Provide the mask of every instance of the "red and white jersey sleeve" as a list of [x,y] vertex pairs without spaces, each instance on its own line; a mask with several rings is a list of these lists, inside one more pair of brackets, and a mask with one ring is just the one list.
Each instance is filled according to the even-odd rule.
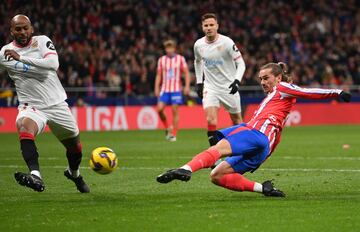
[[285,123],[285,121],[292,107],[296,102],[296,98],[317,99],[323,99],[336,98],[340,94],[342,90],[336,89],[303,88],[301,88],[295,85],[282,82],[276,86],[272,92],[268,94],[266,98],[262,101],[258,108],[249,122],[247,123],[248,127],[256,129],[263,133],[268,137],[270,144],[270,155],[274,150],[278,143],[280,142],[281,132]]
[[182,86],[181,77],[184,72],[188,67],[186,61],[184,57],[178,54],[174,54],[176,55],[170,57],[170,56],[165,55],[159,58],[157,66],[157,72],[161,77],[161,81],[162,85],[161,88],[161,92],[179,92],[182,90]]
[[336,98],[340,94],[342,90],[338,89],[331,89],[311,88],[302,88],[293,84],[291,84],[284,82],[280,82],[277,87],[277,90],[282,93],[283,96],[300,98],[311,99],[323,99]]
[[[23,47],[18,46],[14,41],[6,45],[1,49],[2,53],[6,49],[11,49],[16,51],[20,56],[20,61],[12,60],[9,61],[5,60],[0,60],[1,64],[6,70],[11,79],[14,81],[18,97],[20,104],[26,103],[40,109],[63,102],[67,97],[65,92],[59,80],[56,72],[58,65],[58,57],[54,46],[51,40],[46,36],[43,35],[39,36],[33,36],[31,40],[27,46]],[[3,59],[2,55],[0,59]]]

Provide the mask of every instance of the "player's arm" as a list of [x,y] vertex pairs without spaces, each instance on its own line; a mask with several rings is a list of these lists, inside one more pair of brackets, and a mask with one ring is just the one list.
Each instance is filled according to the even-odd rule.
[[4,54],[1,48],[0,53],[0,73],[5,69],[5,65],[4,67],[3,63],[5,59]]
[[190,75],[188,67],[186,63],[186,61],[184,57],[182,57],[182,69],[184,74],[185,82],[184,91],[184,95],[188,95],[190,91]]
[[160,58],[158,61],[157,70],[156,79],[155,77],[154,92],[155,96],[159,97],[160,95],[160,90],[161,80],[161,76],[162,70],[161,69]]
[[194,49],[194,65],[196,80],[196,90],[199,97],[202,98],[203,96],[203,66],[202,59],[197,47],[196,43],[195,42]]
[[343,91],[344,90],[338,89],[332,89],[310,88],[302,88],[298,86],[284,82],[280,82],[276,87],[279,92],[285,97],[295,97],[307,99],[326,99],[339,98],[348,103],[351,99],[351,94]]
[[236,71],[234,79],[234,82],[228,87],[231,89],[230,93],[233,94],[234,94],[239,90],[240,84],[246,69],[246,66],[240,51],[239,50],[236,45],[232,40],[229,40],[229,43],[227,43],[227,49],[230,55],[234,62],[236,67]]
[[59,67],[59,63],[57,53],[54,46],[49,38],[45,36],[44,36],[40,38],[39,37],[38,44],[42,58],[34,58],[25,56],[21,56],[15,51],[11,49],[6,49],[4,53],[6,59],[11,60],[9,59],[13,59],[29,65],[42,68],[56,71]]
[[54,54],[49,54],[44,57],[39,59],[37,58],[28,57],[24,56],[20,56],[19,59],[22,63],[28,64],[37,67],[52,70],[57,71],[57,70],[59,66],[58,56]]
[[44,58],[37,59],[29,57],[25,57],[21,56],[20,59],[21,62],[38,67],[46,69],[48,69],[56,71],[59,67],[58,55],[56,51],[55,47],[50,39],[46,36],[42,36],[38,38],[39,48],[41,55]]

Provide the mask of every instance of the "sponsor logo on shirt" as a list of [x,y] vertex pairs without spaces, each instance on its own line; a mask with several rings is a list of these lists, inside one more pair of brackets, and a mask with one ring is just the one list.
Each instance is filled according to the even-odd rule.
[[204,63],[207,68],[211,68],[217,66],[222,65],[225,63],[221,60],[213,60],[204,58],[203,61],[204,59]]
[[30,65],[22,63],[23,62],[17,61],[19,62],[16,62],[14,66],[15,70],[21,71],[21,72],[25,73],[29,71],[30,67]]

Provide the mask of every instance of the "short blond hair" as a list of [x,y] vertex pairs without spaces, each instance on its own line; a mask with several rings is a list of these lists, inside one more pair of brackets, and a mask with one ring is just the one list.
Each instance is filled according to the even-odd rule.
[[176,47],[176,43],[175,40],[169,39],[165,41],[164,42],[163,44],[165,48],[168,47]]

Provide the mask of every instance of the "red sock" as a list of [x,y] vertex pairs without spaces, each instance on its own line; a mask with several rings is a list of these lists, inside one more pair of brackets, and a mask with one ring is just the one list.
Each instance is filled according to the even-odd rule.
[[174,127],[172,131],[172,135],[176,136],[177,132],[177,129]]
[[194,157],[191,161],[186,164],[191,167],[193,173],[200,169],[205,168],[211,167],[221,156],[219,152],[215,147],[212,147],[200,153]]
[[216,131],[217,125],[208,124],[208,131]]
[[254,190],[254,188],[255,182],[251,181],[247,179],[243,176],[237,173],[233,173],[231,174],[227,174],[223,176],[220,180],[218,184],[223,187],[231,190],[238,191],[249,191],[253,192]]

